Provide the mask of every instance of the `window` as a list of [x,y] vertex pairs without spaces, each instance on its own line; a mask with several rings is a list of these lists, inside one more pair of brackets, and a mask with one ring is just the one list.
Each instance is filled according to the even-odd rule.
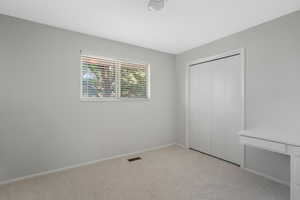
[[134,63],[118,60],[99,58],[87,56],[81,56],[81,100],[107,100],[130,99],[145,99],[149,98],[149,65],[145,64],[140,64]]

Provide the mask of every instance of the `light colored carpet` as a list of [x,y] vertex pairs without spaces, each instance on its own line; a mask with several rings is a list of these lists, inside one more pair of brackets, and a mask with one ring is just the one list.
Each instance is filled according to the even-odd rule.
[[177,146],[172,146],[167,148],[144,153],[139,155],[144,159],[135,162],[129,163],[125,157],[106,161],[91,165],[62,172],[39,177],[7,185],[0,187],[0,199],[3,200],[289,200],[289,188],[273,182],[245,171],[235,166],[217,159],[192,151],[188,151]]

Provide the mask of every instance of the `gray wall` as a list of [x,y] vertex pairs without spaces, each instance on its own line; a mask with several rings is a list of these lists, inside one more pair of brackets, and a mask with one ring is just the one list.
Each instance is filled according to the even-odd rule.
[[[176,105],[174,100],[175,96],[175,56],[168,54],[77,33],[63,30],[18,19],[0,15],[0,129],[0,181],[14,178],[103,158],[119,154],[128,153],[175,142],[175,127]],[[147,101],[117,102],[80,102],[80,52],[81,48],[86,53],[94,55],[140,61],[151,64],[151,100]]]
[[[185,106],[185,65],[195,59],[209,56],[240,48],[246,48],[247,62],[246,89],[246,116],[247,128],[256,130],[278,131],[283,134],[300,131],[298,116],[300,112],[299,76],[300,50],[300,11],[292,14],[188,51],[176,56],[176,71],[174,70],[175,56],[134,46],[46,26],[22,20],[0,15],[0,128],[0,181],[14,178],[120,154],[127,153],[174,142],[176,135],[178,144],[185,144],[184,124]],[[136,102],[79,102],[80,50],[93,55],[142,61],[151,64],[151,100]],[[248,148],[246,165],[250,168],[266,173],[283,180],[289,180],[287,157],[274,153]]]
[[[184,121],[185,113],[185,66],[191,61],[201,57],[206,57],[241,48],[245,48],[247,60],[246,73],[246,125],[248,129],[263,131],[275,131],[283,134],[300,133],[299,112],[300,114],[300,94],[299,90],[300,80],[300,11],[288,15],[272,21],[244,31],[185,52],[176,57],[177,91],[179,93],[178,106],[177,140],[181,144],[185,144],[185,125]],[[247,150],[248,158],[246,166],[268,174],[283,180],[289,180],[289,172],[282,170],[288,167],[287,157],[269,152],[263,152],[249,149]],[[271,157],[273,162],[269,161]]]

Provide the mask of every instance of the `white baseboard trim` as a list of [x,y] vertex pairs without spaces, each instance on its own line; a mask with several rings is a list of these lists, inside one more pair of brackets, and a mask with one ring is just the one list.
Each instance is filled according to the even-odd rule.
[[182,148],[186,149],[187,148],[183,145],[178,143],[176,143],[176,145]]
[[46,171],[25,176],[12,179],[3,181],[0,181],[0,186],[24,180],[29,179],[36,177],[50,174],[64,171],[70,169],[72,169],[85,166],[94,164],[100,162],[113,159],[130,156],[132,155],[139,154],[146,152],[160,149],[175,145],[178,145],[175,143],[169,143],[171,144],[162,145],[134,152],[123,154],[116,155],[114,156],[108,157],[101,159],[78,164],[57,169]]
[[252,169],[246,168],[242,168],[245,170],[252,173],[257,175],[260,176],[264,177],[275,182],[288,186],[290,186],[290,183],[287,181],[281,180],[277,178],[270,176],[261,172],[258,172]]

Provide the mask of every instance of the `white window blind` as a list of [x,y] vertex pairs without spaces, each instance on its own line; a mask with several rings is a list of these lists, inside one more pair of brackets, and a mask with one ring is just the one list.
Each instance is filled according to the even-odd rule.
[[129,62],[120,62],[121,74],[121,84],[120,82],[121,88],[121,97],[130,98],[147,98],[147,68],[145,65],[128,63]]
[[132,99],[145,99],[149,98],[149,65],[145,64],[138,64],[125,61],[102,58],[99,58],[87,56],[81,56],[81,98],[87,100],[103,100]]
[[112,60],[82,56],[81,59],[81,83],[82,97],[101,98],[105,98],[103,97],[110,98],[117,97],[117,63],[113,60]]

